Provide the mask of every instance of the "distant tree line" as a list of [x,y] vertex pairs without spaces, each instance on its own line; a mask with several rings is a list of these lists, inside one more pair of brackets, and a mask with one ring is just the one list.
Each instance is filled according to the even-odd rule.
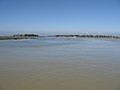
[[88,38],[116,38],[120,39],[120,36],[116,36],[108,35],[55,35],[55,37],[75,37]]
[[16,35],[12,35],[15,36],[28,36],[26,37],[30,36],[28,37],[33,36],[38,37],[40,35],[32,34],[18,34]]

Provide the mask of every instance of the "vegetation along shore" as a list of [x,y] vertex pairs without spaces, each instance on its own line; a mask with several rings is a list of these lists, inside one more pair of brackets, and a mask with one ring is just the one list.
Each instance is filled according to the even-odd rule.
[[55,37],[68,37],[73,38],[71,37],[76,38],[111,38],[120,39],[120,36],[107,35],[55,35]]
[[24,39],[37,39],[41,37],[43,37],[35,34],[23,34],[25,35],[21,34],[16,34],[18,35],[8,36],[0,36],[0,40],[11,40]]
[[60,35],[46,36],[41,36],[34,34],[23,34],[25,35],[21,34],[16,34],[18,35],[8,36],[0,36],[0,40],[12,40],[25,39],[38,39],[42,37],[59,37],[72,38],[107,38],[120,39],[120,36],[106,35]]

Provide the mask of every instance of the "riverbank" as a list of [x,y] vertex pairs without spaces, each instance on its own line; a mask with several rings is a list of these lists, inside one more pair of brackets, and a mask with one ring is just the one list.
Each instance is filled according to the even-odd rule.
[[37,37],[29,36],[30,37],[26,36],[28,37],[22,36],[0,36],[0,40],[9,40],[13,39],[11,40],[23,39],[37,39],[41,37]]
[[53,37],[61,37],[74,38],[109,38],[120,39],[120,36],[116,36],[108,35],[56,35]]
[[116,39],[120,39],[120,36],[104,35],[59,35],[45,36],[41,36],[33,34],[27,34],[23,35],[19,35],[7,36],[0,36],[0,40],[12,40],[25,39],[38,39],[44,37],[57,37],[70,38],[107,38]]
[[32,34],[23,34],[25,35],[20,34],[22,35],[18,35],[8,36],[0,36],[0,40],[11,40],[24,39],[37,39],[43,37],[38,35]]

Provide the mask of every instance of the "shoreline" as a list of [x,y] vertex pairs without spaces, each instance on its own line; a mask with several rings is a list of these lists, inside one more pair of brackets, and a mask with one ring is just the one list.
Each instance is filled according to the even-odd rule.
[[0,40],[13,40],[26,39],[39,39],[41,37],[20,37],[8,36],[0,36]]
[[107,38],[116,39],[120,39],[120,36],[107,35],[55,35],[53,36],[47,36],[50,37],[56,37],[69,38],[99,38],[97,39],[102,38]]
[[44,37],[55,37],[68,38],[107,38],[116,39],[120,39],[120,36],[106,35],[58,35],[44,36],[37,36],[39,35],[35,36],[33,36],[27,35],[29,36],[21,35],[22,36],[18,35],[14,35],[12,36],[0,36],[0,40],[14,40],[27,39],[38,39]]
[[16,34],[18,35],[8,36],[0,36],[0,40],[12,40],[25,39],[37,39],[41,37],[43,37],[35,34],[23,34],[25,35],[21,34]]

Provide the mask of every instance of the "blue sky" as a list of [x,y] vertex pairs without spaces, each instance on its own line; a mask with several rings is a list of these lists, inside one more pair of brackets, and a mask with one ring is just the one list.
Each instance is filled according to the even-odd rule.
[[120,32],[120,0],[0,0],[0,34],[4,34],[21,33],[46,33],[70,33],[89,32]]

